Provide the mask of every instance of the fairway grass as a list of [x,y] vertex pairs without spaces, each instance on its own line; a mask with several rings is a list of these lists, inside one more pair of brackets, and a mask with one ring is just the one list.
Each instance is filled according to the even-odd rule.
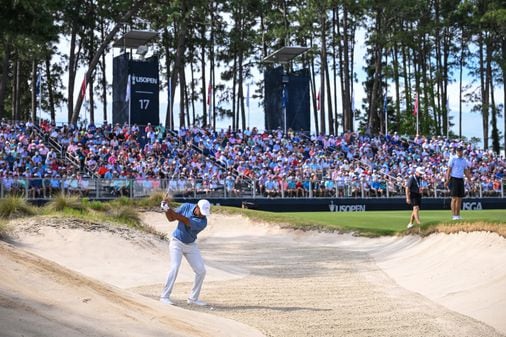
[[416,226],[408,231],[406,227],[409,221],[411,211],[378,211],[356,212],[269,212],[241,209],[235,209],[228,207],[219,207],[219,211],[226,213],[239,213],[253,219],[277,224],[286,227],[303,230],[314,230],[336,232],[350,232],[364,236],[396,235],[406,233],[416,233],[422,235],[426,235],[436,232],[442,232],[451,233],[461,231],[488,231],[495,232],[502,236],[506,237],[506,210],[477,210],[461,212],[462,220],[456,221],[451,220],[451,214],[449,210],[429,210],[420,212],[421,226]]

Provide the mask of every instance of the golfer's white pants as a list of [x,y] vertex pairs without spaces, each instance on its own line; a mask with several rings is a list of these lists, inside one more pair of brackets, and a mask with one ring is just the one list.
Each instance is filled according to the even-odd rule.
[[204,262],[197,244],[195,242],[188,244],[184,243],[172,237],[170,244],[170,268],[164,288],[161,295],[162,298],[169,298],[173,288],[181,263],[183,254],[193,270],[195,274],[194,282],[189,299],[196,300],[199,298],[200,293],[206,273]]

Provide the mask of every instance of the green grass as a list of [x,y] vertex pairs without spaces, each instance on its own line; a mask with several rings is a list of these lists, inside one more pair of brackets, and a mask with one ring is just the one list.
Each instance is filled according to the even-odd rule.
[[[410,215],[410,211],[371,211],[367,212],[345,213],[333,212],[301,213],[283,213],[287,216],[309,224],[314,223],[330,230],[350,230],[359,232],[365,234],[369,232],[372,234],[385,235],[389,235],[405,231]],[[492,223],[497,224],[501,223],[506,224],[504,218],[505,212],[501,210],[489,210],[485,211],[474,211],[462,212],[462,216],[466,223]],[[451,213],[448,211],[424,211],[420,213],[421,215],[422,229],[441,224],[449,224],[456,225],[459,223],[451,220]]]
[[[394,235],[406,232],[406,226],[409,221],[410,211],[378,211],[356,212],[289,212],[277,213],[240,209],[233,209],[229,207],[216,207],[217,212],[228,213],[240,213],[252,219],[278,224],[282,226],[304,230],[312,230],[346,232],[354,232],[360,235],[369,236]],[[460,226],[464,227],[468,230],[492,230],[501,233],[506,230],[506,210],[488,210],[462,211],[461,215],[464,220],[456,221],[451,221],[451,214],[449,210],[439,211],[420,211],[422,225],[415,227],[411,231],[417,231],[422,234],[429,234],[435,231],[452,231]],[[455,227],[452,229],[442,229],[447,227]]]
[[141,219],[137,210],[131,207],[123,205],[119,207],[112,207],[107,213],[108,216],[118,222],[126,224],[133,227],[141,227],[142,223],[141,224]]
[[[0,238],[6,236],[9,228],[8,220],[22,216],[35,216],[40,215],[46,217],[74,219],[85,223],[110,224],[125,225],[138,228],[142,227],[142,222],[138,211],[139,207],[134,199],[121,198],[107,202],[91,201],[85,198],[60,194],[54,198],[42,207],[36,207],[29,204],[25,199],[16,197],[11,197],[0,199]],[[149,206],[156,203],[159,204],[155,199],[145,203]]]
[[[427,235],[436,232],[443,232],[450,233],[462,230],[467,231],[491,231],[506,237],[506,210],[488,210],[462,211],[463,221],[452,221],[450,210],[434,211],[420,211],[422,226],[416,226],[408,232],[406,228],[410,215],[410,210],[398,211],[336,212],[269,212],[222,206],[215,206],[212,213],[231,214],[239,214],[257,221],[276,224],[284,227],[305,230],[315,230],[331,232],[350,232],[364,236],[372,236],[395,235],[407,233],[416,233],[422,235]],[[6,198],[0,201],[0,219],[8,219],[14,217],[42,214],[46,216],[63,217],[79,219],[85,222],[125,224],[131,227],[143,227],[137,210],[157,208],[164,194],[155,191],[151,197],[138,200],[123,198],[104,203],[66,196],[58,196],[41,210],[31,206],[21,198]],[[7,228],[5,223],[0,223],[0,236],[6,232]],[[177,203],[172,203],[175,208]]]
[[36,207],[31,206],[26,200],[20,197],[14,197],[10,196],[5,198],[0,199],[0,219],[7,219],[35,215],[37,211]]
[[81,198],[76,196],[72,196],[61,194],[59,194],[51,200],[45,205],[46,212],[59,212],[68,209],[84,212],[86,208],[83,204]]

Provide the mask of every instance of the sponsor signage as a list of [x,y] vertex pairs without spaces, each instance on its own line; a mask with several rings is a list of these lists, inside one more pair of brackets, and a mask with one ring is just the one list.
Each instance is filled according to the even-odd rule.
[[364,204],[350,204],[342,205],[336,204],[335,205],[333,201],[329,204],[329,210],[332,212],[365,212],[366,210],[366,205]]
[[159,87],[158,64],[157,60],[152,62],[142,61],[130,60],[129,65],[129,70],[131,81],[130,86],[131,98],[129,102],[130,106],[130,121],[132,124],[145,125],[149,123],[155,125],[159,124]]
[[[233,206],[273,212],[312,212],[316,211],[321,212],[358,212],[373,211],[406,210],[407,213],[413,208],[405,202],[405,198],[209,198],[207,199],[214,204],[218,203],[225,206]],[[478,211],[484,209],[506,209],[506,198],[465,198],[462,205],[463,210],[469,210]],[[450,213],[450,198],[423,198],[423,210],[448,210]],[[174,200],[180,202],[186,202],[191,201],[186,197],[179,198],[176,194]],[[195,201],[199,201],[198,197]]]
[[462,209],[465,210],[481,210],[483,209],[482,204],[481,202],[463,202],[462,205]]

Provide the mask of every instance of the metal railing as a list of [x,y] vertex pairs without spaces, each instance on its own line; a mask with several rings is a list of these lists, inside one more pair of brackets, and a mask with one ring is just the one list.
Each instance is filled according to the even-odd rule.
[[[264,183],[257,180],[230,178],[220,180],[210,179],[194,179],[183,177],[172,179],[137,179],[115,178],[111,179],[80,177],[78,174],[62,178],[48,177],[27,178],[11,176],[0,179],[0,198],[12,195],[23,197],[29,199],[50,199],[61,193],[94,199],[113,199],[123,196],[131,198],[139,198],[148,196],[155,191],[169,192],[173,197],[201,198],[199,197],[217,198],[386,198],[405,197],[404,187],[400,185],[387,184],[386,180],[372,187],[362,180],[340,181],[327,180],[317,181],[305,180],[295,184],[289,180],[282,180],[275,183]],[[487,185],[478,184],[473,187],[467,186],[466,191],[468,196],[481,198],[494,197],[504,198],[506,180],[502,180],[500,186],[494,189]],[[449,192],[443,185],[433,184],[422,189],[423,196],[428,198],[449,197]]]

